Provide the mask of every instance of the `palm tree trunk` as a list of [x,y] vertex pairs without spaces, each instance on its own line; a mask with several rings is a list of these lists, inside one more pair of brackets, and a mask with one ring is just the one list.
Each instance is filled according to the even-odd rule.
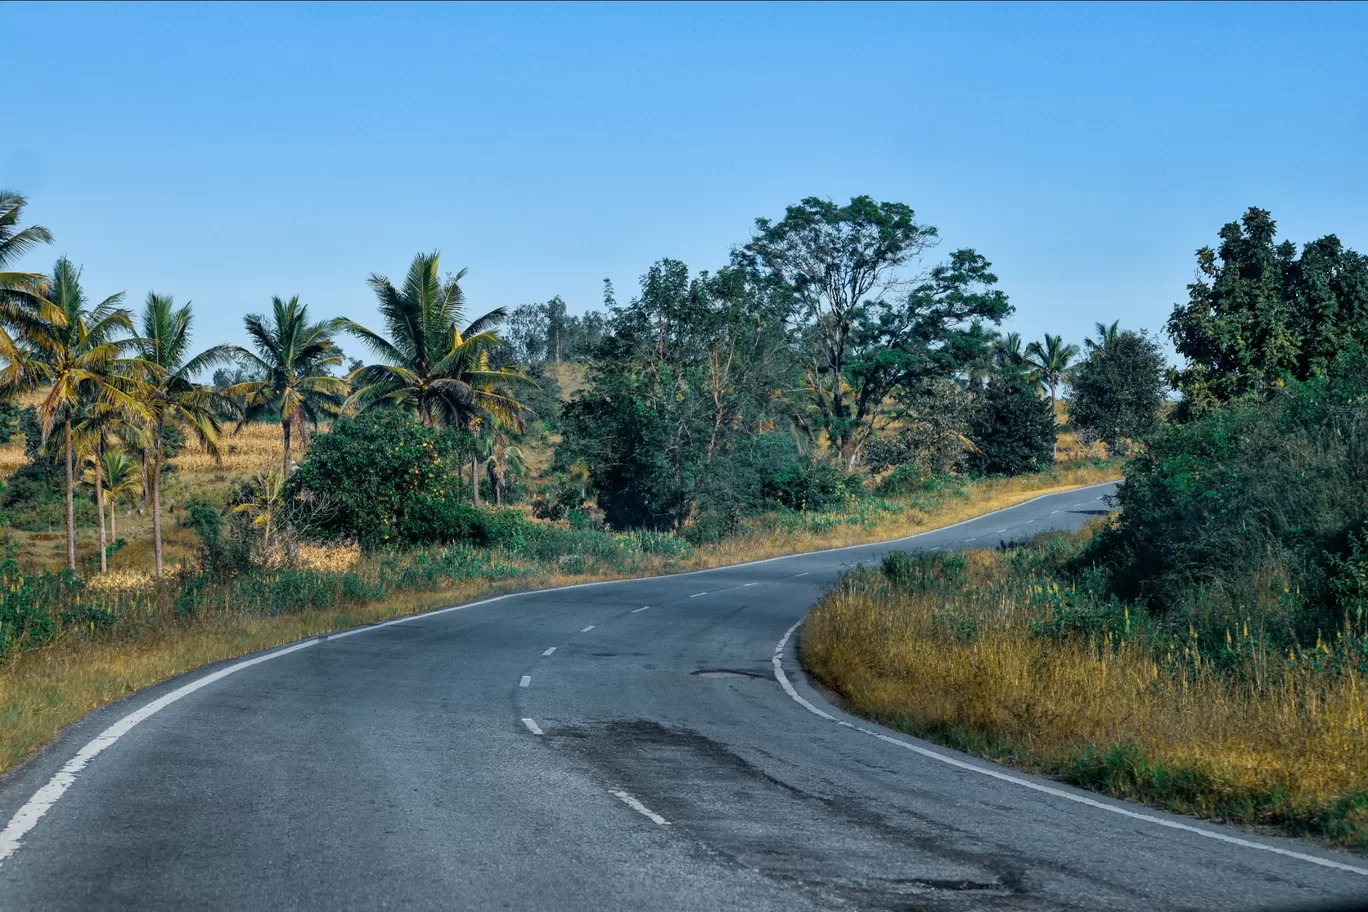
[[74,515],[74,477],[72,433],[70,416],[64,421],[65,435],[65,469],[66,491],[66,513],[68,565],[73,572],[76,568],[76,537]]
[[1053,432],[1052,443],[1052,461],[1057,459],[1058,430],[1057,425],[1058,421],[1057,416],[1056,400],[1057,392],[1056,381],[1051,380],[1050,386],[1051,394],[1051,416]]
[[153,520],[155,570],[158,580],[163,576],[163,549],[161,515],[160,486],[162,443],[164,428],[160,419],[156,425],[151,464],[149,469]]
[[117,507],[117,497],[110,499],[109,508],[110,538],[111,543],[117,541],[116,521]]
[[472,486],[473,504],[477,509],[480,505],[479,476],[479,471],[478,467],[479,463],[478,453],[472,456]]
[[106,534],[106,519],[105,500],[102,479],[102,467],[100,459],[101,454],[97,449],[95,463],[95,490],[99,524],[99,540],[101,573],[107,572],[107,558],[108,540]]
[[288,475],[291,458],[291,419],[282,417],[282,428],[284,444],[283,474]]

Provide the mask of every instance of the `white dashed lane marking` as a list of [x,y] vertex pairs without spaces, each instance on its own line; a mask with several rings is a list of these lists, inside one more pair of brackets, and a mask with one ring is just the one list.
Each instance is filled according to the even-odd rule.
[[549,656],[556,652],[557,647],[553,646],[543,652],[542,656]]
[[531,680],[531,676],[525,675],[521,678],[519,686],[522,688],[526,688],[530,686]]
[[671,825],[667,820],[649,809],[637,799],[625,791],[616,790],[611,792],[614,796],[618,798],[634,810],[651,820],[658,825],[665,826]]
[[533,735],[542,735],[543,731],[532,718],[522,718],[522,722]]
[[586,633],[595,629],[595,625],[590,625],[579,631],[582,633]]
[[639,613],[648,609],[651,606],[644,606],[637,609],[632,610],[631,613]]

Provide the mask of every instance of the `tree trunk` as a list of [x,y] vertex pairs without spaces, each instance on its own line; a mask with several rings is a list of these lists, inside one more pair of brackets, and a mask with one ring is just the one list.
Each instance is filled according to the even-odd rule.
[[282,428],[284,445],[283,468],[283,474],[288,476],[291,459],[291,426],[292,422],[290,419],[282,417]]
[[1051,418],[1054,431],[1052,442],[1052,460],[1057,460],[1057,454],[1058,432],[1057,423],[1056,396],[1057,389],[1056,382],[1052,380],[1050,384],[1051,396]]
[[68,565],[71,570],[76,570],[76,536],[74,514],[74,478],[72,434],[70,416],[64,421],[65,435],[65,469],[66,491],[66,514]]
[[472,488],[473,504],[477,509],[480,505],[479,476],[479,468],[478,470],[479,461],[478,454],[472,456]]
[[106,519],[105,502],[102,478],[102,466],[100,460],[101,453],[97,449],[95,463],[95,487],[99,524],[99,540],[101,573],[107,572],[107,563],[108,541],[106,534]]
[[157,421],[151,464],[149,468],[153,521],[155,568],[156,575],[159,580],[163,574],[163,548],[161,520],[160,482],[163,429],[162,421]]
[[112,543],[117,541],[116,519],[117,511],[117,498],[111,498],[109,506],[110,542]]

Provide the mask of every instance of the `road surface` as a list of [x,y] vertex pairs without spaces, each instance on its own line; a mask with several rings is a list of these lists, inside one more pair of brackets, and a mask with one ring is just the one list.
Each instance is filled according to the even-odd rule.
[[1028,909],[1237,909],[1314,907],[1368,896],[1368,860],[1164,814],[1031,777],[878,728],[837,710],[807,684],[797,664],[790,630],[843,569],[896,548],[918,551],[990,546],[1052,528],[1074,528],[1107,509],[1104,486],[1054,496],[901,542],[804,555],[685,575],[525,594],[379,625],[187,674],[93,713],[0,783],[0,909],[564,909],[587,910]]

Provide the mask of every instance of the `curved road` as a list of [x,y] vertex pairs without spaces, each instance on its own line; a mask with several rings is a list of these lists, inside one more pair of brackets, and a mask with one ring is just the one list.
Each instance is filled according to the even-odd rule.
[[1050,528],[1074,528],[1106,508],[1101,487],[1057,495],[901,542],[797,556],[679,576],[530,593],[360,629],[188,674],[94,713],[0,783],[0,907],[7,909],[979,909],[1244,909],[1312,906],[1368,896],[1368,861],[1155,812],[1024,775],[877,728],[833,708],[802,679],[788,632],[843,569],[897,547],[916,551],[988,546]]

